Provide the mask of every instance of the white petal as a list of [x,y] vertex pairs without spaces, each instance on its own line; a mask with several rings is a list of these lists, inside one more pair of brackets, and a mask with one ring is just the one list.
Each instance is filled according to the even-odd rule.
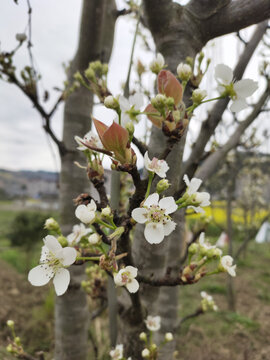
[[156,62],[158,63],[160,67],[163,67],[165,63],[165,61],[163,55],[160,53],[158,53],[156,58]]
[[150,205],[158,205],[159,195],[156,193],[152,193],[154,194],[149,195],[147,199],[145,201],[143,205],[147,207],[150,207]]
[[176,223],[173,221],[169,221],[167,222],[163,225],[164,233],[165,237],[166,236],[170,235],[172,231],[174,231],[176,227]]
[[201,205],[202,207],[210,205],[210,194],[206,192],[200,192],[196,193],[196,201],[200,203],[200,207]]
[[95,212],[91,210],[91,209],[84,205],[80,205],[76,208],[75,213],[75,215],[78,219],[84,223],[88,224],[92,222],[94,220],[95,216]]
[[188,176],[185,174],[183,178],[184,182],[185,182],[187,187],[189,187],[190,183]]
[[48,257],[49,253],[49,248],[48,250],[47,246],[43,245],[45,246],[42,246],[41,253],[40,262],[44,262]]
[[123,112],[130,109],[130,105],[128,99],[127,100],[124,96],[120,95],[119,98],[119,104],[122,112]]
[[135,279],[131,280],[133,281],[127,283],[126,286],[126,287],[130,293],[134,293],[138,291],[139,287],[139,284],[137,280]]
[[233,79],[233,73],[232,69],[228,66],[223,64],[218,64],[215,68],[215,75],[214,75],[216,80],[222,82],[220,83],[226,84],[226,85],[231,83]]
[[199,237],[199,244],[202,246],[204,246],[205,242],[205,234],[206,233],[202,232]]
[[171,196],[167,197],[165,197],[160,200],[159,203],[160,208],[165,209],[165,214],[167,215],[171,213],[176,211],[178,207],[176,203],[175,202],[174,198]]
[[186,208],[191,208],[192,209],[197,213],[205,213],[204,209],[202,209],[202,208],[198,206],[198,207],[193,206],[189,206]]
[[123,286],[124,284],[122,280],[121,271],[121,270],[116,274],[114,276],[114,281],[116,286]]
[[151,162],[148,155],[148,151],[146,151],[144,157],[144,164],[146,169],[149,170],[149,166]]
[[62,247],[58,241],[55,237],[51,235],[47,235],[43,240],[45,245],[49,250],[50,251],[54,254],[59,251],[62,250]]
[[197,178],[192,178],[190,182],[188,190],[188,194],[191,195],[195,193],[199,188],[202,182],[202,180]]
[[77,253],[75,249],[71,247],[65,247],[64,249],[63,247],[63,252],[62,259],[63,257],[63,262],[62,262],[64,266],[68,266],[74,263],[76,259],[77,255]]
[[87,205],[88,210],[95,212],[97,209],[97,207],[95,202],[92,198],[91,202]]
[[137,111],[138,110],[143,107],[144,103],[144,98],[142,94],[138,93],[135,94],[129,97],[129,101],[131,105],[134,105],[134,107]]
[[164,238],[164,228],[163,224],[159,223],[151,223],[153,222],[146,224],[144,232],[145,237],[147,241],[151,244],[158,244],[162,242]]
[[142,224],[146,222],[147,220],[147,215],[148,211],[144,208],[136,208],[132,211],[131,215],[133,219],[137,222]]
[[59,296],[63,295],[66,291],[70,282],[70,274],[68,270],[63,268],[60,268],[55,275],[53,281],[56,293]]
[[239,112],[244,109],[248,107],[248,105],[244,99],[238,99],[234,101],[233,100],[232,106],[231,104],[230,109],[231,111],[236,113]]
[[138,269],[132,266],[127,266],[126,268],[125,266],[125,271],[128,271],[129,272],[131,277],[133,278],[137,276],[138,270]]
[[46,284],[47,284],[54,274],[54,273],[50,267],[46,265],[39,265],[32,269],[31,269],[28,275],[28,280],[32,285],[37,286],[42,286]]
[[234,84],[234,89],[237,95],[237,97],[244,98],[251,96],[258,88],[258,83],[250,79],[244,79],[239,81]]
[[236,268],[236,265],[234,265],[232,266],[227,268],[227,271],[230,276],[235,277],[236,275],[236,270],[235,272]]

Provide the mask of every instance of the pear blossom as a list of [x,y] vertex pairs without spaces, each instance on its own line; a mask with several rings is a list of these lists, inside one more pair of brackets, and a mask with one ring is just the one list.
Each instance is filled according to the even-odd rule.
[[156,174],[162,178],[164,178],[166,177],[166,173],[169,169],[169,167],[166,161],[164,160],[159,160],[155,157],[151,160],[150,160],[148,155],[148,151],[146,151],[144,157],[144,163],[145,167],[148,171],[156,173]]
[[202,182],[202,180],[197,178],[192,178],[190,181],[186,173],[183,178],[187,186],[186,193],[189,197],[192,205],[187,206],[187,208],[191,208],[197,213],[201,213],[205,211],[201,208],[210,205],[210,194],[206,192],[197,192],[197,191],[200,186]]
[[58,241],[54,236],[49,235],[44,238],[44,245],[42,249],[40,261],[40,265],[36,266],[35,268],[31,269],[28,275],[28,279],[31,284],[35,286],[42,286],[46,284],[53,278],[53,282],[55,289],[57,295],[59,296],[65,293],[68,287],[70,280],[70,274],[66,267],[72,265],[76,260],[77,253],[75,249],[71,247],[67,247],[63,248]]
[[233,82],[233,73],[232,69],[228,66],[223,64],[220,64],[215,67],[215,78],[219,84],[218,90],[221,94],[225,94],[230,96],[233,102],[230,108],[232,112],[238,112],[246,108],[248,105],[246,101],[246,98],[252,95],[256,91],[258,87],[258,83],[250,79],[243,79],[239,81]]
[[96,204],[93,199],[91,202],[87,205],[80,205],[76,208],[75,212],[75,216],[81,221],[86,224],[89,224],[93,222],[95,218],[96,214],[95,213],[97,209]]
[[212,296],[208,294],[204,291],[203,290],[200,294],[202,298],[201,303],[202,310],[205,312],[208,310],[213,311],[218,311],[218,308]]
[[190,78],[192,74],[192,69],[190,65],[189,64],[179,63],[179,65],[177,67],[177,73],[179,78],[183,81],[188,81]]
[[83,146],[83,142],[87,142],[91,144],[90,145],[96,148],[101,148],[103,147],[101,142],[97,135],[92,131],[90,131],[86,134],[85,134],[83,138],[76,136],[74,138],[78,145],[79,145],[77,148],[78,150],[83,151],[90,149],[84,145]]
[[161,55],[163,54],[158,53],[155,59],[150,63],[149,67],[152,72],[156,74],[158,74],[160,70],[161,71],[165,64],[165,61],[163,56]]
[[119,271],[118,273],[114,274],[114,281],[117,287],[118,286],[126,286],[126,287],[130,293],[134,293],[138,291],[139,287],[139,283],[138,282],[135,278],[137,275],[138,269],[132,266],[127,266]]
[[91,234],[88,238],[88,240],[91,245],[95,245],[99,243],[101,238],[100,235],[96,234],[98,233],[95,233]]
[[221,257],[220,261],[220,265],[219,266],[221,270],[227,272],[230,276],[235,277],[236,275],[236,265],[233,265],[233,258],[231,256],[227,255],[222,257]]
[[146,223],[144,234],[147,241],[151,244],[158,244],[162,242],[165,236],[170,235],[176,226],[175,222],[171,220],[170,214],[176,211],[178,207],[173,197],[165,197],[159,200],[159,195],[156,193],[149,195],[142,206],[144,207],[136,208],[132,211],[132,218],[137,222],[142,224]]
[[168,342],[172,341],[174,338],[172,333],[171,332],[167,332],[165,335],[165,341]]
[[206,299],[208,301],[213,301],[213,297],[205,292],[206,291],[201,291],[200,294],[202,298],[202,299]]
[[149,349],[146,348],[142,350],[142,354],[141,352],[143,358],[148,358],[150,356],[150,352]]
[[110,351],[110,355],[112,360],[121,360],[123,357],[123,345],[121,344],[117,344],[119,345],[116,345],[115,349],[114,349]]
[[206,233],[202,232],[199,237],[199,245],[206,250],[212,249],[217,247],[215,245],[211,245],[208,241],[205,240],[205,234]]
[[145,321],[147,329],[151,331],[157,331],[159,330],[161,326],[160,321],[161,323],[161,317],[159,316],[152,316],[148,315]]
[[72,233],[67,236],[68,243],[71,244],[78,244],[81,239],[81,238],[85,236],[91,232],[91,229],[85,227],[84,224],[81,223],[81,224],[73,226]]
[[135,94],[130,96],[129,95],[129,99],[125,98],[126,97],[120,95],[119,98],[119,103],[121,111],[121,124],[122,126],[126,126],[129,122],[134,120],[137,121],[139,117],[139,114],[141,110],[144,105],[144,98],[142,94],[138,93]]

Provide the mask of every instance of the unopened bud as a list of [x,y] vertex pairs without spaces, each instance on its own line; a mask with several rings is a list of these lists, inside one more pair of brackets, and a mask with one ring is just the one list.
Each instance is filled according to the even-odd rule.
[[6,347],[6,351],[10,353],[13,353],[14,352],[13,348],[11,344],[10,344]]
[[101,212],[102,216],[107,217],[111,216],[112,212],[111,213],[111,208],[108,206],[104,208],[103,207]]
[[82,82],[84,82],[83,78],[80,72],[78,70],[73,76],[74,79],[81,83]]
[[15,337],[14,341],[17,346],[20,346],[21,345],[21,341],[20,337]]
[[14,326],[14,321],[12,320],[7,320],[6,324],[7,324],[8,327],[13,328]]
[[173,338],[174,338],[172,333],[170,332],[169,332],[165,334],[165,341],[169,342],[173,340]]
[[87,79],[91,81],[95,81],[95,79],[96,79],[94,70],[92,68],[88,68],[84,73]]
[[147,336],[145,332],[141,332],[139,336],[140,340],[145,341],[147,341]]
[[164,191],[168,189],[170,185],[168,180],[166,179],[162,179],[157,183],[156,190],[158,194],[159,194]]
[[119,108],[119,104],[118,100],[111,95],[107,96],[104,100],[104,105],[108,108],[113,109],[115,110]]
[[55,219],[51,217],[51,218],[46,219],[44,226],[44,228],[50,231],[55,231],[57,233],[61,233],[60,227],[58,223]]
[[143,349],[142,353],[142,357],[145,358],[149,358],[150,354],[150,351],[146,348],[144,349]]
[[200,104],[207,95],[207,92],[205,90],[199,89],[195,89],[192,94],[192,100],[194,104]]
[[102,71],[103,75],[107,75],[109,69],[108,64],[103,64],[102,67]]
[[153,73],[158,74],[163,68],[165,64],[164,58],[159,52],[156,58],[156,59],[151,62],[149,68],[150,66],[150,69]]
[[22,43],[23,42],[26,40],[27,40],[27,36],[23,33],[17,33],[16,36],[16,40]]
[[59,236],[57,240],[58,240],[58,241],[61,245],[63,247],[67,247],[68,245],[68,243],[67,238],[62,235],[60,236]]
[[134,125],[132,121],[130,121],[126,123],[125,126],[125,127],[128,132],[130,137],[134,137],[133,136],[135,129]]
[[194,243],[190,245],[188,249],[188,251],[190,254],[194,254],[197,253],[199,246],[198,244]]
[[177,68],[177,72],[178,76],[182,81],[187,82],[190,78],[192,75],[192,69],[190,65],[188,64],[180,63]]
[[101,236],[96,233],[93,234],[88,237],[88,240],[91,245],[95,245],[99,243],[101,239]]

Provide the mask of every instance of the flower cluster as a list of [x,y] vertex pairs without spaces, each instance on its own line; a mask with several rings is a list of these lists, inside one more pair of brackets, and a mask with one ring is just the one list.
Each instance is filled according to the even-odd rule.
[[203,312],[212,311],[218,311],[218,308],[214,301],[212,296],[208,294],[204,291],[203,290],[200,294],[202,298],[201,303],[201,305]]

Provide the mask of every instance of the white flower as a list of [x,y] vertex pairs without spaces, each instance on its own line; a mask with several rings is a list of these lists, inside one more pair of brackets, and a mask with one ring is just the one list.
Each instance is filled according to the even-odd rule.
[[91,229],[85,227],[84,224],[81,223],[81,224],[73,226],[72,233],[67,236],[68,243],[71,244],[75,244],[79,243],[79,242],[83,236],[85,236],[91,232]]
[[231,256],[227,255],[225,256],[223,256],[220,260],[220,266],[222,270],[227,272],[229,272],[227,273],[233,277],[237,276],[236,275],[236,265],[232,265],[233,263],[233,258]]
[[147,241],[151,244],[158,244],[164,240],[164,236],[170,235],[175,228],[176,224],[171,218],[168,214],[175,212],[178,207],[173,197],[168,197],[162,198],[159,202],[159,196],[157,193],[153,193],[146,199],[142,207],[134,209],[131,214],[133,219],[137,222],[142,224],[146,223],[144,234]]
[[153,73],[157,74],[164,68],[165,62],[164,57],[159,53],[158,53],[156,58],[152,61],[151,62],[149,66],[150,69]]
[[209,302],[213,301],[213,297],[205,292],[206,291],[202,291],[200,294],[202,298],[207,300]]
[[93,234],[89,236],[88,240],[91,245],[94,245],[100,242],[100,235],[96,234],[98,233],[93,233]]
[[206,90],[200,89],[195,89],[192,93],[192,101],[196,104],[200,104],[207,95],[207,94]]
[[155,156],[151,161],[148,156],[148,151],[146,151],[144,157],[144,163],[145,167],[148,171],[156,173],[156,174],[162,178],[164,178],[166,177],[166,173],[169,169],[169,167],[166,161],[164,160],[158,160]]
[[40,265],[36,266],[35,268],[31,269],[28,275],[28,279],[31,284],[35,286],[42,286],[48,283],[51,278],[53,278],[53,282],[55,289],[57,295],[59,296],[65,293],[68,287],[70,280],[70,273],[65,267],[69,266],[75,262],[77,254],[76,250],[74,248],[68,247],[63,248],[58,241],[54,236],[49,235],[43,240],[45,245],[42,248],[41,256],[40,261]]
[[151,316],[149,315],[145,321],[147,329],[151,331],[157,331],[159,330],[161,326],[160,321],[161,323],[161,317],[159,316]]
[[116,345],[115,349],[111,350],[110,353],[111,359],[116,360],[121,360],[123,357],[123,345],[121,344],[117,345]]
[[81,137],[77,136],[74,137],[75,141],[77,142],[79,146],[76,148],[81,151],[89,150],[89,148],[82,144],[82,142],[86,142],[90,143],[91,146],[98,148],[103,148],[103,146],[99,138],[93,131],[89,131],[84,137],[83,140]]
[[244,79],[233,83],[233,72],[231,68],[223,64],[220,64],[215,67],[215,77],[219,85],[218,89],[221,94],[226,94],[230,96],[233,102],[230,108],[232,112],[238,112],[242,110],[248,106],[246,102],[246,98],[252,95],[256,91],[258,87],[258,83],[250,79]]
[[96,204],[93,199],[91,201],[87,206],[85,205],[80,205],[76,208],[75,212],[75,216],[81,221],[86,224],[92,223],[94,220],[96,215],[95,213],[97,209]]
[[179,75],[180,80],[187,81],[189,80],[192,74],[192,70],[190,65],[181,63],[177,66],[177,70],[176,70],[178,77]]
[[148,358],[150,355],[150,351],[146,348],[142,350],[142,357],[144,358]]
[[127,266],[119,271],[118,273],[114,275],[114,281],[117,287],[118,286],[126,286],[126,287],[130,293],[134,293],[138,291],[139,287],[139,283],[138,282],[135,278],[137,275],[138,269],[132,266]]
[[[205,211],[201,208],[210,205],[210,194],[206,192],[197,192],[197,191],[200,186],[202,182],[202,180],[201,179],[193,178],[189,180],[187,175],[185,174],[183,178],[187,186],[186,193],[190,198],[191,204],[186,207],[191,208],[197,213],[201,213]],[[190,205],[193,204],[195,205]]]
[[121,111],[121,125],[124,126],[129,122],[135,120],[137,122],[140,116],[139,114],[141,109],[144,105],[144,98],[142,94],[138,93],[135,94],[130,96],[129,99],[125,98],[125,97],[120,95],[119,98],[119,103]]
[[213,245],[212,245],[208,242],[205,240],[205,234],[206,233],[202,232],[199,237],[199,242],[200,246],[207,250],[212,249],[217,247]]

